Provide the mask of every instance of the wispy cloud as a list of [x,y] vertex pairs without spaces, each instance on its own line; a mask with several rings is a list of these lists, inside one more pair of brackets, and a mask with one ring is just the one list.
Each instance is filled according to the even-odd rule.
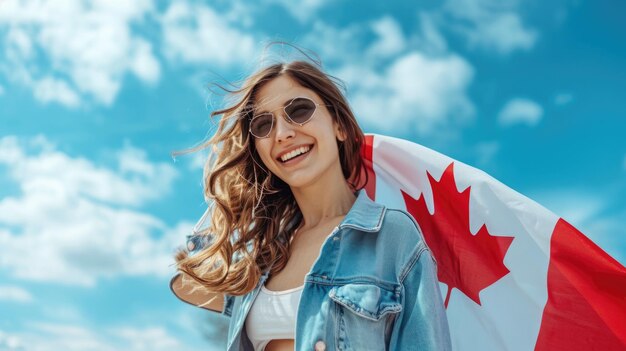
[[256,42],[253,36],[239,29],[220,14],[208,6],[183,2],[174,2],[166,11],[161,19],[164,41],[164,47],[165,55],[171,60],[178,62],[179,60],[186,63],[207,64],[214,63],[223,66],[233,66],[248,63],[258,50]]
[[506,127],[517,124],[525,124],[531,126],[537,125],[543,116],[543,108],[537,103],[531,100],[523,98],[514,98],[507,102],[498,115],[498,121],[500,125]]
[[458,33],[466,38],[470,46],[502,54],[507,54],[519,50],[529,50],[534,46],[539,36],[538,31],[527,26],[523,22],[518,10],[519,1],[513,0],[448,0],[445,5],[445,13],[450,15],[448,26]]
[[[93,286],[100,277],[122,275],[152,275],[165,276],[171,273],[172,252],[192,226],[192,222],[182,222],[171,228],[158,218],[136,209],[146,202],[156,200],[168,193],[177,172],[167,164],[149,162],[143,151],[127,146],[118,152],[118,168],[97,167],[92,161],[62,153],[44,137],[21,141],[13,136],[0,139],[0,164],[8,168],[7,174],[22,193],[0,199],[0,245],[3,249],[0,267],[16,278]],[[32,250],[32,243],[37,243],[37,250]]]
[[133,350],[171,350],[180,348],[182,346],[180,341],[176,338],[168,333],[166,329],[159,327],[141,328],[125,327],[123,328],[117,328],[112,331],[112,334],[121,339],[123,345],[127,348]]
[[[399,24],[394,18],[385,16],[364,25],[353,25],[343,28],[337,28],[321,22],[316,23],[313,30],[306,37],[306,43],[321,53],[323,58],[331,57],[332,67],[329,71],[346,83],[350,101],[358,118],[370,132],[383,132],[417,133],[421,135],[430,135],[435,132],[454,130],[470,121],[474,114],[474,106],[467,94],[467,89],[474,77],[474,69],[463,56],[447,51],[447,44],[428,15],[420,14],[421,28],[409,36],[404,34]],[[403,126],[402,131],[396,130],[397,126]]]
[[272,3],[281,5],[296,19],[302,23],[307,22],[316,17],[317,12],[325,5],[330,2],[327,0],[305,0],[296,2],[288,0],[264,0],[265,3],[272,4]]
[[[52,3],[39,1],[3,1],[0,13],[0,27],[7,27],[0,47],[6,58],[0,65],[0,70],[15,83],[33,90],[34,97],[44,103],[56,102],[74,108],[86,97],[100,104],[109,105],[115,100],[125,76],[132,75],[147,83],[154,83],[160,79],[160,65],[153,52],[150,42],[135,32],[132,27],[143,22],[146,15],[154,9],[150,0],[129,3],[98,1]],[[41,69],[40,64],[47,68]]]
[[0,301],[11,301],[21,303],[27,303],[32,302],[33,298],[30,292],[18,286],[10,285],[0,285]]
[[188,167],[190,170],[203,169],[209,156],[209,152],[206,150],[200,150],[202,151],[194,152],[190,157],[188,163]]
[[54,304],[49,304],[47,300],[39,301],[41,316],[38,320],[47,320],[56,321],[54,322],[63,324],[70,323],[79,324],[88,322],[83,311],[77,304],[68,303],[64,303],[56,301]]
[[447,42],[436,25],[434,16],[430,13],[423,12],[418,14],[419,26],[416,30],[405,33],[397,20],[391,16],[383,16],[372,21],[359,23],[355,22],[343,27],[335,27],[321,20],[315,21],[311,30],[307,33],[302,41],[303,45],[317,51],[326,63],[330,62],[334,65],[359,64],[379,67],[387,64],[410,51],[417,51],[427,56],[445,55],[447,51]]
[[79,105],[80,101],[79,95],[70,87],[66,81],[47,76],[33,83],[33,93],[36,99],[44,103],[57,102],[69,107],[75,107]]
[[350,24],[341,28],[333,26],[319,19],[313,23],[312,27],[304,36],[302,40],[302,45],[315,50],[322,58],[325,63],[337,63],[352,59],[352,54],[358,53],[363,51],[361,41],[365,31],[364,26],[359,24]]
[[366,54],[375,58],[381,57],[382,58],[393,57],[405,50],[406,42],[401,28],[398,22],[389,16],[385,16],[372,23],[372,28],[377,37],[377,38],[368,48]]
[[560,93],[555,96],[554,100],[554,104],[558,106],[563,106],[569,104],[573,101],[573,97],[572,94],[568,93]]
[[14,335],[6,333],[0,330],[0,350],[7,351],[21,351],[26,350],[24,347],[20,338]]
[[475,146],[475,150],[477,158],[477,165],[480,167],[484,167],[490,165],[493,160],[498,152],[500,148],[500,143],[497,141],[485,141],[479,143]]
[[437,14],[430,12],[423,12],[419,14],[420,26],[420,32],[417,36],[417,40],[416,41],[419,48],[423,51],[428,53],[437,54],[448,52],[448,43],[437,25]]
[[378,70],[371,66],[347,65],[338,71],[338,75],[348,82],[352,101],[357,117],[382,132],[388,132],[400,125],[424,135],[434,132],[436,127],[454,124],[461,125],[474,115],[474,106],[465,92],[473,77],[473,69],[468,62],[458,55],[453,54],[437,57],[431,57],[417,51],[413,51],[397,58],[386,68]]
[[163,328],[158,326],[149,326],[140,328],[127,326],[99,328],[95,330],[82,325],[66,324],[54,324],[37,322],[30,325],[27,331],[9,334],[0,330],[0,346],[2,350],[22,350],[55,351],[61,350],[76,351],[107,351],[126,350],[130,351],[163,350],[191,350],[190,345],[186,345]]

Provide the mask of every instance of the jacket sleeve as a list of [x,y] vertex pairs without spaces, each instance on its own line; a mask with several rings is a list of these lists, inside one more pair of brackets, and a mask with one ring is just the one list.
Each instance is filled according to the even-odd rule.
[[401,279],[404,292],[403,296],[403,308],[395,321],[390,340],[390,350],[451,350],[451,343],[447,318],[438,284],[436,263],[425,243],[420,241],[419,246],[404,270],[401,274]]

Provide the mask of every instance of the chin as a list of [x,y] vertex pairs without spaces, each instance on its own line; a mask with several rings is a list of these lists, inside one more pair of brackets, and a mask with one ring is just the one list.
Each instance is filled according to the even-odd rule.
[[302,188],[315,184],[315,182],[317,178],[315,177],[297,177],[299,178],[283,180],[290,188]]

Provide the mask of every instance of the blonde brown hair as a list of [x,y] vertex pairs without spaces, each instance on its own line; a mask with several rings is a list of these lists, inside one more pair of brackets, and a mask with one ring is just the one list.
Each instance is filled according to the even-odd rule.
[[208,226],[199,234],[208,236],[208,245],[195,255],[189,256],[186,251],[179,251],[176,256],[177,268],[209,291],[216,291],[234,295],[242,295],[254,289],[262,273],[271,267],[270,274],[277,273],[285,267],[290,255],[290,237],[302,222],[302,215],[288,185],[265,168],[256,150],[253,138],[248,131],[251,114],[259,88],[271,80],[281,75],[287,75],[303,87],[313,90],[323,101],[332,117],[339,125],[347,137],[343,142],[337,140],[342,171],[345,179],[355,191],[361,189],[367,181],[361,154],[361,147],[364,142],[364,136],[340,88],[344,86],[335,78],[323,72],[317,64],[304,61],[295,61],[287,63],[277,63],[264,68],[253,74],[237,89],[230,90],[219,86],[237,99],[231,106],[212,112],[210,117],[221,116],[218,129],[208,141],[193,150],[211,147],[212,153],[205,164],[204,189],[205,197],[211,205]]

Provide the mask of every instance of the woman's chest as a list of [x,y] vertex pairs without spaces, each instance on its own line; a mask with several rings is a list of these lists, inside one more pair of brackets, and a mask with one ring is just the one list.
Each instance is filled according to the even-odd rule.
[[312,267],[321,254],[321,249],[326,240],[336,229],[336,222],[340,223],[340,218],[322,227],[307,231],[302,231],[292,240],[290,250],[290,256],[285,267],[279,272],[269,276],[265,284],[266,288],[273,291],[282,291],[292,289],[304,285],[305,276],[310,272]]

